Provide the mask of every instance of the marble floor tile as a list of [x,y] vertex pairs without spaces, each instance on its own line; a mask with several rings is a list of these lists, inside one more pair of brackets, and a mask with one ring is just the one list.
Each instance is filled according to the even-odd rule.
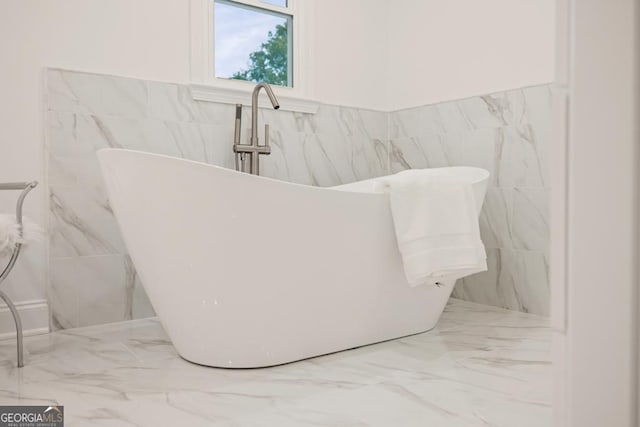
[[189,363],[178,356],[157,319],[153,318],[92,327],[71,329],[25,339],[26,365],[22,370],[15,367],[15,344],[12,340],[0,341],[0,404],[59,404],[65,406],[66,426],[148,425],[243,426],[420,426],[460,427],[490,426],[551,426],[551,390],[550,331],[545,318],[451,299],[436,329],[428,332],[271,368],[238,370],[209,368]]

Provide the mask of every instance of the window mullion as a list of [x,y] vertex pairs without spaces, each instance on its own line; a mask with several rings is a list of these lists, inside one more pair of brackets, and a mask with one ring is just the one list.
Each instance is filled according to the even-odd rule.
[[223,0],[223,2],[232,4],[241,5],[245,5],[267,10],[279,13],[284,14],[292,15],[292,9],[289,7],[284,8],[267,3],[257,0]]

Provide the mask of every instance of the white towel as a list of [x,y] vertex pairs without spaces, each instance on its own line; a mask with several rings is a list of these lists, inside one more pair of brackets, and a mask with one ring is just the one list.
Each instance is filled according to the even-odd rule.
[[17,244],[25,244],[29,242],[42,240],[45,234],[43,229],[32,221],[25,217],[22,220],[23,224],[21,233],[20,226],[17,221],[15,215],[5,214],[0,214],[0,255],[10,255],[14,250]]
[[389,193],[392,213],[398,242],[408,283],[412,286],[428,283],[433,283],[442,278],[458,278],[478,272],[487,270],[485,249],[480,238],[477,207],[472,184],[463,180],[438,174],[427,170],[408,170],[381,180],[382,190]]

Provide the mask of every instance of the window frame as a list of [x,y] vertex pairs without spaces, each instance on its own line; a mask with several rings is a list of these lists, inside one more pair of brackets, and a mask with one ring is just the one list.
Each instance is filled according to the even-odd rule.
[[[191,91],[194,99],[214,102],[250,104],[254,82],[215,77],[215,52],[214,27],[215,17],[214,13],[215,0],[190,0],[191,62]],[[283,110],[316,113],[319,104],[312,100],[311,85],[313,74],[311,46],[312,22],[310,18],[310,2],[302,0],[288,0],[288,7],[284,8],[256,0],[232,0],[233,3],[292,16],[293,27],[292,46],[291,50],[293,54],[292,69],[293,87],[273,86]],[[261,106],[267,106],[266,100],[261,100]]]
[[[287,86],[283,86],[293,88],[295,83],[294,66],[296,61],[293,49],[295,29],[293,29],[295,17],[291,11],[289,6],[285,8],[265,3],[269,7],[255,6],[254,1],[236,0],[213,0],[214,9],[213,16],[214,24],[212,28],[213,35],[211,41],[213,45],[213,55],[211,55],[213,63],[211,70],[215,78],[229,79],[215,76],[216,69],[215,62],[216,58],[215,51],[215,5],[216,3],[274,16],[280,18],[284,16],[290,17],[287,21],[291,23],[287,36]],[[272,84],[274,83],[267,82],[275,86],[281,86]],[[257,3],[263,4],[262,0]],[[292,0],[287,0],[288,4]],[[256,82],[249,82],[255,84]]]

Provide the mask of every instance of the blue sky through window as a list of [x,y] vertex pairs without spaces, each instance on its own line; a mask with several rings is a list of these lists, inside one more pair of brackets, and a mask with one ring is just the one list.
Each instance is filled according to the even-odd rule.
[[249,54],[260,49],[261,45],[268,40],[268,31],[275,32],[276,26],[285,23],[287,19],[285,16],[276,16],[270,13],[265,13],[241,7],[215,2],[215,70],[216,77],[230,78],[236,72],[246,70],[249,64]]

